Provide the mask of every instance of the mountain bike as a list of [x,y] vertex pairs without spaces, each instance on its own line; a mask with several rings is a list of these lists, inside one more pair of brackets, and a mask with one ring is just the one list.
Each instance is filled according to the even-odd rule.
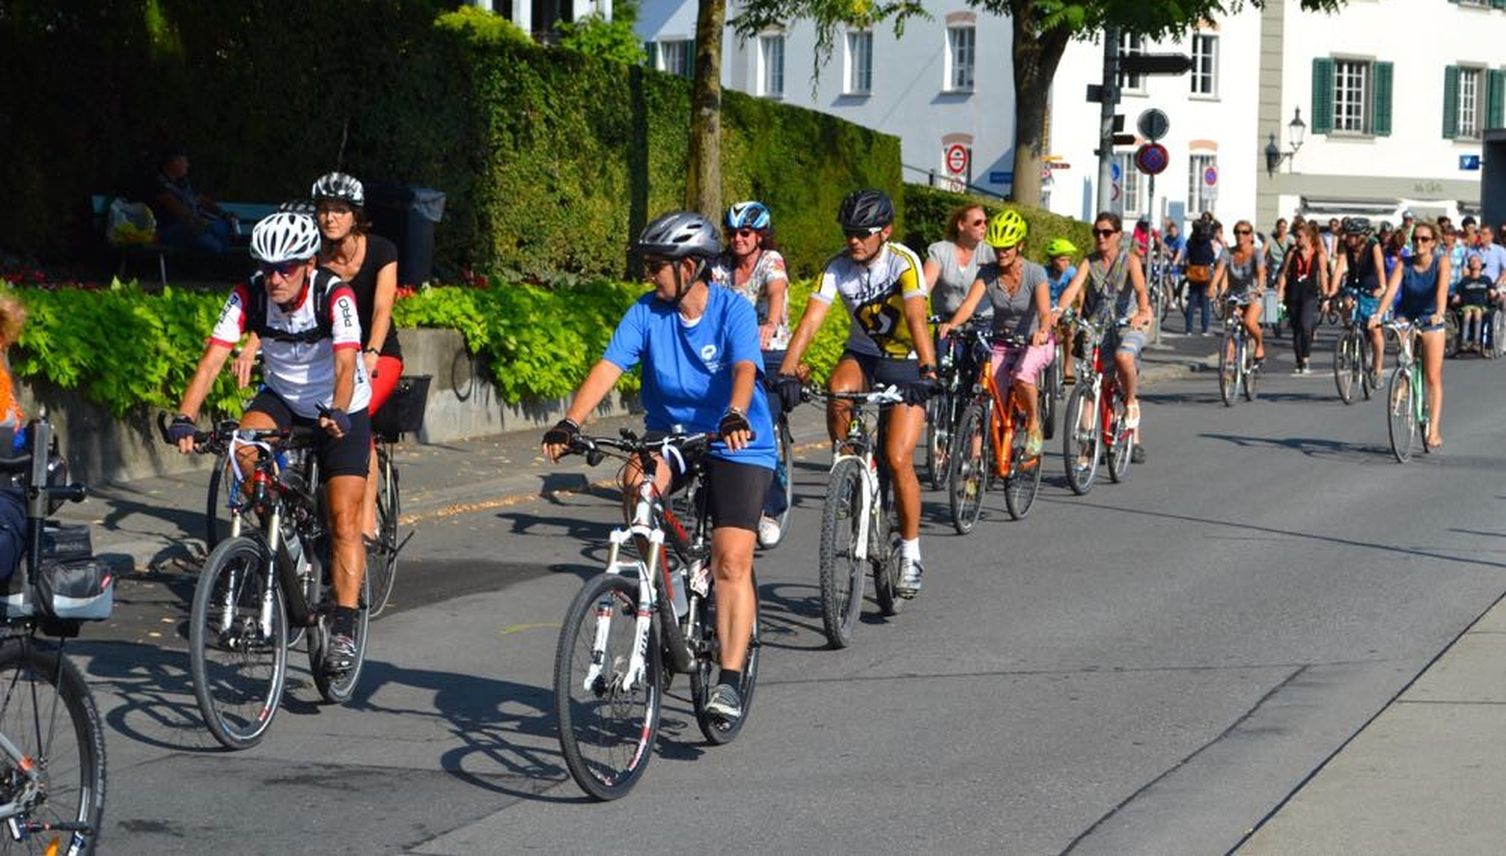
[[[950,470],[950,459],[952,440],[968,396],[967,379],[971,374],[968,351],[959,335],[960,329],[939,340],[937,344],[938,372],[938,386],[926,405],[925,459],[929,484],[935,490],[946,490]],[[965,326],[969,328],[985,323],[974,321]],[[943,319],[932,317],[933,323]]]
[[[104,734],[95,700],[80,668],[65,653],[66,640],[78,636],[82,621],[107,618],[113,605],[113,579],[109,568],[93,558],[86,529],[82,556],[58,556],[57,544],[61,531],[48,526],[45,518],[60,501],[83,501],[87,491],[81,484],[54,484],[47,476],[50,453],[32,453],[0,460],[0,472],[25,495],[26,558],[0,586],[4,598],[0,610],[0,851],[76,855],[94,853],[101,829],[105,801],[106,765]],[[51,427],[44,417],[31,423],[31,449],[53,449]],[[55,646],[38,637],[56,637]],[[10,449],[9,435],[2,445]]]
[[[1414,357],[1421,332],[1405,319],[1394,319],[1384,323],[1384,328],[1396,334],[1398,341],[1398,353],[1387,393],[1387,420],[1388,434],[1393,455],[1400,464],[1408,462],[1420,431],[1426,438],[1431,416],[1427,405],[1425,373]],[[1425,441],[1422,446],[1426,454],[1430,450]]]
[[[323,668],[334,604],[330,575],[330,539],[325,520],[318,461],[313,449],[324,430],[308,426],[270,430],[237,429],[223,424],[212,431],[194,433],[195,451],[207,454],[224,447],[238,468],[242,450],[256,461],[249,473],[236,469],[240,480],[249,484],[245,515],[257,523],[222,541],[205,560],[197,582],[190,617],[190,664],[196,700],[210,733],[226,748],[238,750],[258,745],[270,727],[285,691],[290,626],[306,629],[308,654],[315,684],[325,702],[342,704],[352,697],[363,667],[369,626],[370,578],[364,574],[355,633],[356,661],[352,669],[334,675]],[[166,414],[159,414],[159,428],[167,441]]]
[[395,462],[395,446],[404,434],[418,432],[422,427],[431,375],[405,375],[400,378],[390,397],[371,418],[377,478],[376,504],[377,538],[367,540],[367,574],[370,592],[370,616],[375,619],[384,611],[394,586],[399,554],[414,534],[412,530],[399,542],[398,535],[401,506],[399,470]]
[[868,408],[881,408],[903,402],[903,395],[894,387],[868,392],[830,392],[816,388],[806,388],[804,397],[848,402],[850,419],[846,436],[836,443],[822,508],[822,523],[818,562],[824,630],[830,645],[836,649],[850,646],[863,602],[865,572],[871,569],[876,597],[882,616],[895,616],[903,609],[904,599],[899,596],[899,547],[892,522],[892,495],[887,466],[881,461],[884,433],[881,421],[876,437],[870,428]]
[[1005,488],[1006,507],[1012,519],[1021,519],[1028,513],[1038,491],[1041,479],[1041,454],[1028,454],[1028,418],[1024,407],[1012,387],[1007,391],[1000,390],[996,383],[990,357],[994,343],[1017,349],[1016,358],[1022,359],[1029,340],[1021,335],[998,339],[974,332],[971,347],[981,367],[973,386],[974,394],[963,415],[953,457],[949,496],[952,521],[959,534],[967,534],[973,529],[981,513],[982,500],[991,478],[1001,479]]
[[[781,533],[779,543],[783,543],[788,533],[788,527],[794,500],[794,473],[793,442],[787,414],[782,409],[774,421],[777,461],[774,473],[774,486],[783,494],[783,510],[776,518]],[[771,388],[775,378],[771,375],[767,382],[770,387],[767,393],[771,398],[778,394]]]
[[[706,452],[716,435],[701,433],[642,439],[624,428],[619,439],[578,435],[570,448],[595,466],[608,456],[634,461],[644,474],[634,496],[630,525],[611,532],[605,573],[586,581],[568,608],[557,647],[554,676],[555,702],[561,748],[571,776],[588,795],[603,801],[624,797],[642,776],[650,760],[660,724],[662,697],[674,673],[689,673],[696,719],[705,738],[715,745],[734,740],[749,717],[758,673],[760,638],[755,599],[755,618],[739,690],[743,713],[735,722],[724,722],[705,711],[721,649],[715,635],[717,602],[710,564],[710,528],[704,491],[696,490],[694,518],[683,522],[666,503],[653,482],[662,458],[678,457],[686,462],[688,483],[699,485],[704,478]],[[623,552],[630,542],[639,555]]]
[[1241,393],[1247,401],[1253,401],[1257,397],[1260,366],[1248,341],[1243,321],[1241,310],[1259,298],[1252,293],[1248,292],[1241,295],[1225,298],[1224,329],[1219,356],[1218,380],[1220,396],[1225,406],[1233,406]]
[[1128,316],[1111,321],[1082,318],[1077,321],[1082,349],[1076,368],[1077,380],[1064,412],[1063,425],[1063,453],[1068,485],[1076,495],[1087,495],[1095,482],[1099,463],[1106,455],[1110,480],[1117,483],[1126,477],[1133,444],[1133,429],[1127,428],[1127,406],[1112,358],[1105,362],[1101,346],[1107,323],[1113,323],[1118,330],[1130,325]]
[[1370,342],[1365,332],[1367,319],[1360,314],[1359,291],[1346,287],[1342,292],[1348,310],[1343,312],[1344,324],[1335,346],[1333,365],[1336,385],[1339,396],[1346,405],[1353,403],[1355,390],[1359,389],[1366,401],[1372,396],[1371,375],[1373,358]]

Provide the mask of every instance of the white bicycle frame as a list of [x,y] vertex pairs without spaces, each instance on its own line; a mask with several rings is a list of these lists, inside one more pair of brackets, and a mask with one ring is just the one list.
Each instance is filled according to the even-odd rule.
[[[864,484],[858,542],[854,549],[854,559],[861,562],[868,558],[873,508],[879,497],[879,485],[876,461],[872,446],[878,440],[876,431],[863,455],[835,453],[829,472],[833,472],[844,459],[861,461]],[[885,389],[868,392],[865,402],[873,404],[896,403],[902,400],[896,386],[891,385]]]

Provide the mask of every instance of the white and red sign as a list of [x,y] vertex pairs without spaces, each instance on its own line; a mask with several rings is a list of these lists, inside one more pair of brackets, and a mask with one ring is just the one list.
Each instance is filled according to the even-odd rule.
[[955,143],[946,147],[944,155],[944,162],[948,173],[954,176],[966,176],[970,158],[970,150],[965,146],[959,143]]

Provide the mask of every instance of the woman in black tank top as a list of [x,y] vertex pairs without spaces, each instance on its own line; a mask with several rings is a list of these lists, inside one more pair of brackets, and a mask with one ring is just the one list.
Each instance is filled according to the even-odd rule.
[[[1336,261],[1329,290],[1331,296],[1337,292],[1340,285],[1358,290],[1361,295],[1361,314],[1367,316],[1373,312],[1373,307],[1366,305],[1381,289],[1380,272],[1384,270],[1384,261],[1379,243],[1371,239],[1369,232],[1369,221],[1364,218],[1347,218],[1344,222],[1344,250]],[[1381,327],[1367,329],[1371,347],[1371,388],[1379,388],[1384,356],[1384,335]],[[1346,296],[1340,310],[1345,315],[1354,307]]]
[[1296,366],[1293,374],[1311,374],[1309,363],[1314,330],[1316,326],[1320,299],[1327,291],[1327,263],[1316,227],[1311,223],[1306,223],[1298,230],[1296,245],[1286,256],[1276,289],[1286,305],[1292,329]]

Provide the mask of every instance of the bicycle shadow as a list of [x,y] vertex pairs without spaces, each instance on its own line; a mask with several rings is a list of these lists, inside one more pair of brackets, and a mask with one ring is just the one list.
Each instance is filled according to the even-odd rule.
[[1327,438],[1285,437],[1275,438],[1213,433],[1201,433],[1199,437],[1222,441],[1246,448],[1276,448],[1299,452],[1309,457],[1343,463],[1368,463],[1377,464],[1390,463],[1392,459],[1389,446],[1353,443]]
[[[828,648],[822,623],[822,609],[820,592],[816,585],[796,583],[766,583],[759,586],[761,636],[761,644],[768,647],[790,650],[822,650]],[[800,644],[795,641],[807,635],[816,637],[812,644]]]
[[[154,748],[193,753],[226,752],[208,731],[197,706],[187,651],[121,641],[71,641],[64,649],[80,663],[95,694],[102,720],[108,728],[126,739]],[[293,683],[295,675],[289,674],[289,684]]]

